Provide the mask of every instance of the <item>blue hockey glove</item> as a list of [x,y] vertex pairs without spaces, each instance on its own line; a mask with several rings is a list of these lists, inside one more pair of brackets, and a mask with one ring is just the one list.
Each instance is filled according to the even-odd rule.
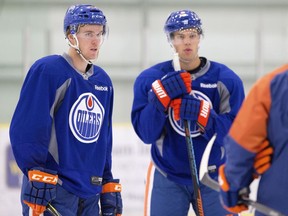
[[202,132],[209,129],[212,125],[212,121],[210,118],[210,105],[207,101],[203,100],[200,100],[191,95],[186,95],[181,98],[173,99],[170,106],[173,108],[174,112],[174,119],[177,120],[188,120],[197,124]]
[[188,72],[184,71],[174,71],[168,73],[163,77],[161,78],[161,82],[164,88],[168,94],[171,99],[174,99],[183,95],[191,92],[191,82],[192,84],[191,76]]
[[28,178],[29,180],[24,190],[24,193],[23,202],[32,208],[33,214],[34,215],[39,215],[43,213],[46,209],[47,204],[56,198],[56,185],[58,180],[58,176],[56,172],[51,170],[45,169],[40,167],[36,167],[28,171]]
[[154,81],[152,84],[152,91],[150,91],[148,96],[148,100],[155,103],[157,108],[162,111],[167,111],[167,110],[172,99],[174,99],[183,95],[191,92],[191,75],[187,72],[181,71],[183,72],[179,72],[173,71],[175,72],[170,72],[159,80]]
[[101,207],[102,216],[121,216],[122,214],[122,207],[123,209],[121,194],[122,187],[120,183],[119,184],[119,179],[114,179],[114,180],[107,182],[109,183],[104,183],[100,197],[100,201]]
[[260,149],[256,155],[254,161],[254,177],[256,178],[263,174],[265,172],[270,168],[273,154],[274,151],[268,140],[264,140],[264,141],[262,144]]
[[[224,164],[219,167],[219,177],[220,193],[220,197],[221,203],[226,210],[236,214],[246,210],[248,210],[248,206],[242,203],[241,202],[241,197],[243,196],[239,191],[234,191],[230,190],[230,186],[226,178],[225,171],[224,173],[225,166]],[[249,192],[247,191],[248,194],[245,194],[245,196],[249,196]]]

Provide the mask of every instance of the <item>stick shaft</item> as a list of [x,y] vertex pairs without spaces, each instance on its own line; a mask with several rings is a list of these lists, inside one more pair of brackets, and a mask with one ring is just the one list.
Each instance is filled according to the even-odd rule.
[[58,209],[55,209],[49,202],[46,208],[48,212],[49,211],[53,216],[63,216],[56,210]]
[[[204,216],[202,201],[200,188],[199,186],[199,182],[196,165],[194,152],[193,143],[191,136],[190,127],[190,123],[188,120],[184,120],[184,126],[186,143],[188,154],[188,158],[189,162],[190,170],[194,192],[194,197],[197,203],[196,208],[196,212],[197,216]],[[181,70],[178,52],[174,52],[173,61],[174,70],[177,71]]]
[[195,160],[194,149],[192,139],[190,133],[190,122],[186,120],[184,120],[185,136],[186,140],[186,144],[188,153],[188,157],[189,163],[193,186],[194,192],[194,196],[197,202],[196,208],[197,212],[196,211],[197,216],[204,216],[202,201],[201,193],[199,185],[199,181],[198,177],[196,164]]

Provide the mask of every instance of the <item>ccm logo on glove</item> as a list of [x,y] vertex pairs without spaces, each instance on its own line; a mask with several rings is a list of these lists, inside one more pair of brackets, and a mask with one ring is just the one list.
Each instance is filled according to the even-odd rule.
[[121,184],[112,182],[108,183],[107,183],[103,186],[102,193],[107,193],[116,192],[120,192],[122,191],[122,187]]
[[32,170],[28,172],[28,174],[30,181],[34,181],[46,183],[52,184],[56,185],[58,180],[58,175],[51,175],[47,173],[36,170]]

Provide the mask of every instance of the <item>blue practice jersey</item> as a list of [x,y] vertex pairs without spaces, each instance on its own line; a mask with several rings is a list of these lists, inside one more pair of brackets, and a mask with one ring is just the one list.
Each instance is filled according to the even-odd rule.
[[113,88],[111,80],[104,70],[93,64],[84,77],[73,67],[69,56],[65,53],[64,56],[56,55],[45,57],[35,62],[30,69],[26,77],[21,91],[20,98],[13,116],[10,128],[10,137],[13,150],[17,163],[26,176],[28,170],[34,167],[42,167],[48,169],[57,171],[59,176],[59,183],[68,191],[82,198],[87,198],[101,192],[101,185],[102,179],[107,180],[112,179],[111,168],[112,134],[112,130]]
[[[191,185],[191,176],[186,145],[184,128],[182,120],[176,121],[173,116],[173,111],[170,107],[167,113],[159,111],[153,104],[148,101],[148,93],[151,89],[151,85],[155,80],[160,79],[169,72],[174,71],[172,61],[166,61],[143,71],[137,78],[134,84],[134,97],[131,117],[134,130],[144,143],[152,144],[151,149],[152,159],[156,167],[165,175],[170,179],[181,184]],[[218,166],[225,161],[224,150],[222,146],[223,137],[226,135],[241,105],[244,98],[244,91],[243,84],[239,77],[230,69],[222,64],[207,60],[205,66],[199,71],[192,75],[192,90],[195,97],[208,101],[212,108],[210,117],[212,117],[213,125],[211,129],[205,132],[205,134],[201,134],[197,126],[191,123],[191,135],[193,140],[196,162],[198,170],[203,153],[208,142],[215,132],[217,134],[217,139],[213,147],[210,158],[209,163],[213,169],[212,177],[216,176],[218,172]]]

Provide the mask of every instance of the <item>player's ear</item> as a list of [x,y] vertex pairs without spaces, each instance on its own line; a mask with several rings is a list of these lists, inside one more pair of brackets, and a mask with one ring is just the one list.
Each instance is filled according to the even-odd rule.
[[76,44],[75,43],[75,39],[72,34],[68,34],[67,37],[67,38],[72,45]]

